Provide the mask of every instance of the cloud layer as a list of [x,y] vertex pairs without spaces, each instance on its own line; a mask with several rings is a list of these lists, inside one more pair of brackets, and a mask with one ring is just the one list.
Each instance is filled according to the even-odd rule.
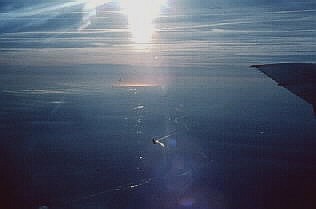
[[117,2],[89,1],[84,0],[68,1],[56,1],[48,3],[39,0],[37,1],[28,1],[0,2],[1,8],[0,19],[4,20],[0,24],[0,64],[41,65],[103,64],[122,64],[143,65],[206,66],[210,64],[237,63],[236,62],[248,64],[260,62],[285,61],[311,61],[316,59],[316,45],[314,37],[316,37],[316,7],[315,3],[306,1],[302,2],[290,1],[282,7],[271,4],[261,4],[264,6],[241,6],[251,4],[250,1],[244,1],[238,6],[227,6],[215,7],[220,4],[215,1],[202,8],[206,1],[195,1],[195,7],[189,7],[193,2],[187,0],[169,1],[169,7],[164,9],[162,14],[154,21],[155,27],[152,43],[143,45],[132,42],[126,15],[122,14]]

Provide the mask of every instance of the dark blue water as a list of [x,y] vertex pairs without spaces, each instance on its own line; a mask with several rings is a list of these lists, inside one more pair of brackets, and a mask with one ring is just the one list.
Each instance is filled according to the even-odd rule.
[[[127,66],[101,65],[57,68],[35,68],[8,67],[0,73],[0,86],[1,190],[2,204],[7,208],[38,208],[43,205],[53,209],[119,208],[121,209],[190,208],[194,209],[229,208],[311,208],[315,203],[314,195],[316,190],[316,156],[315,151],[316,123],[311,106],[282,88],[256,70],[241,66],[226,66],[203,68],[139,68]],[[173,133],[164,143],[165,147],[152,143],[152,137],[160,137]]]

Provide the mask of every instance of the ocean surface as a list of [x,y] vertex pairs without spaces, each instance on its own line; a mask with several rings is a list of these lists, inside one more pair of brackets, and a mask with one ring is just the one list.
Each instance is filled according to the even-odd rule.
[[[136,67],[104,65],[105,66],[79,66],[75,68],[61,68],[53,70],[42,68],[14,68],[1,72],[0,80],[1,86],[1,110],[0,115],[2,195],[12,208],[38,208],[42,206],[59,209],[80,208],[264,208],[309,208],[314,202],[316,162],[315,150],[316,122],[312,107],[252,68],[230,66],[195,69],[174,68],[166,69],[150,69]],[[152,143],[152,137],[161,137],[171,135],[163,142],[165,147]]]
[[[150,50],[136,49],[127,41],[122,41],[126,34],[111,30],[99,31],[101,27],[111,27],[102,23],[103,17],[96,18],[87,29],[78,32],[71,28],[59,28],[61,22],[73,23],[75,16],[59,16],[55,19],[46,20],[40,15],[33,17],[33,24],[26,25],[24,16],[19,13],[9,17],[7,13],[0,13],[7,22],[1,23],[0,46],[0,190],[1,209],[145,209],[299,209],[315,208],[316,202],[316,119],[311,106],[255,69],[248,67],[252,64],[287,62],[316,62],[316,5],[312,4],[278,8],[264,7],[209,8],[196,10],[178,10],[175,15],[163,16],[156,22],[160,31],[159,39],[154,39]],[[144,54],[150,61],[133,59]],[[41,21],[51,23],[44,27]]]

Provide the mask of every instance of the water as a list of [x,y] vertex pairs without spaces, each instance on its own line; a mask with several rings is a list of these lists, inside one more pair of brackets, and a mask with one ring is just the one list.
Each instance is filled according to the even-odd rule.
[[[59,68],[56,73],[43,68],[20,69],[15,68],[1,74],[1,103],[2,175],[4,196],[8,198],[4,203],[14,200],[13,206],[27,208],[37,208],[42,205],[46,205],[50,208],[264,208],[292,208],[296,207],[307,208],[314,200],[307,195],[315,189],[315,156],[314,151],[316,133],[314,128],[316,123],[311,106],[274,83],[258,71],[248,68],[227,66],[222,68],[194,69],[194,73],[189,69],[155,69],[150,73],[151,81],[147,76],[147,83],[155,83],[154,86],[139,87],[147,69],[108,65],[110,66],[97,66],[87,73],[86,66],[79,66],[75,69]],[[165,141],[166,147],[153,144],[152,137],[159,137],[176,132]],[[123,78],[119,82],[132,83],[138,82],[139,86],[127,87],[112,86],[118,82],[121,74]]]

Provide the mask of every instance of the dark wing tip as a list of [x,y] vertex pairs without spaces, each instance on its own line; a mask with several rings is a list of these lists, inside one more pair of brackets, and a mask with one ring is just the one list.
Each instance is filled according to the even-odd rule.
[[252,65],[249,67],[254,68],[259,68],[263,66],[264,65]]

